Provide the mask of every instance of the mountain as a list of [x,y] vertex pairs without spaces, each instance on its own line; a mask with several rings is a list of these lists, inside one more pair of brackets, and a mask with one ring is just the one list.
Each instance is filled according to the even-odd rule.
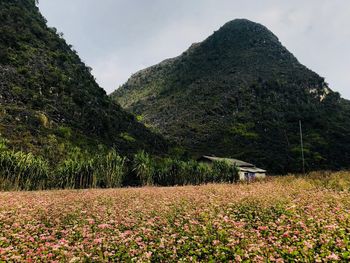
[[133,115],[124,111],[120,106],[109,98],[103,89],[99,87],[91,73],[91,69],[84,64],[74,50],[64,40],[62,34],[58,34],[56,29],[47,27],[46,21],[39,11],[34,0],[0,0],[0,133],[14,148],[41,154],[51,154],[54,159],[71,149],[78,147],[84,150],[94,151],[100,147],[115,147],[121,152],[127,154],[142,149],[155,153],[161,153],[167,150],[167,143],[162,137],[151,132],[135,119]]
[[340,169],[350,166],[350,103],[331,90],[323,78],[303,65],[283,46],[275,35],[264,26],[244,19],[237,19],[226,24],[203,42],[194,44],[188,50],[178,57],[166,60],[156,65],[134,74],[124,85],[110,95],[127,110],[137,115],[146,125],[183,145],[195,157],[203,155],[214,155],[222,157],[232,157],[252,162],[275,173],[283,173],[301,171],[301,157],[299,127],[299,119],[303,125],[306,165],[309,170],[320,169]]

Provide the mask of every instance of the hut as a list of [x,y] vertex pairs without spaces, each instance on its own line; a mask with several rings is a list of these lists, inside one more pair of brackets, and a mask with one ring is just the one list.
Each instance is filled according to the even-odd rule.
[[203,156],[197,161],[204,163],[211,164],[216,161],[218,161],[225,162],[229,164],[237,167],[239,175],[240,180],[242,181],[249,180],[247,181],[253,180],[259,178],[265,178],[266,176],[267,171],[256,167],[255,165],[239,160],[230,158],[222,158],[210,156]]

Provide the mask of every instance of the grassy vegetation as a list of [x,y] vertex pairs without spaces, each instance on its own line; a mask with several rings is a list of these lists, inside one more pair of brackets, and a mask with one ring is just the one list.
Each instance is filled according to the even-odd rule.
[[328,189],[333,191],[346,192],[350,192],[350,172],[340,172],[336,173],[324,171],[322,172],[314,172],[310,173],[306,176],[299,177],[309,182],[313,185],[318,187]]
[[31,190],[45,189],[49,180],[49,167],[48,162],[41,158],[37,158],[31,153],[27,154],[23,152],[5,151],[0,151],[0,189]]
[[314,173],[308,176],[297,176],[277,177],[250,184],[212,184],[200,186],[157,188],[152,187],[109,190],[72,190],[43,192],[14,192],[0,193],[0,261],[17,261],[108,262],[180,262],[270,262],[348,262],[350,258],[350,172],[340,172],[338,173]]
[[148,186],[155,185],[162,186],[185,185],[195,185],[216,182],[228,182],[232,183],[238,181],[238,173],[235,167],[233,167],[223,162],[217,162],[210,166],[199,163],[195,161],[186,161],[175,158],[167,158],[153,157],[143,151],[137,153],[131,157],[127,158],[122,156],[114,150],[108,150],[101,148],[99,154],[91,154],[82,151],[78,148],[73,151],[62,161],[55,164],[41,157],[37,157],[31,153],[27,153],[8,149],[5,140],[0,138],[0,190],[32,190],[55,189],[75,189],[98,188],[113,188],[132,185],[137,186]]

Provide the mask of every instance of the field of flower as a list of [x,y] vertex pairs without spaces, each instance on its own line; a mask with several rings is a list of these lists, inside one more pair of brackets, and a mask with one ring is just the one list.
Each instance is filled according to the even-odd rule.
[[314,174],[307,178],[291,176],[271,179],[250,184],[226,185],[214,185],[161,188],[148,187],[137,189],[60,191],[33,192],[8,192],[0,193],[0,262],[108,262],[113,261],[134,262],[209,262],[288,262],[292,261],[313,262],[350,261],[350,173],[343,173],[333,174]]

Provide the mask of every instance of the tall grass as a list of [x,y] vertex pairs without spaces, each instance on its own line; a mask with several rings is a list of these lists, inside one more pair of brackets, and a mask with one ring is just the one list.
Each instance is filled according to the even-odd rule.
[[114,149],[106,154],[102,154],[92,157],[87,156],[79,157],[74,157],[71,159],[65,161],[57,167],[53,183],[58,182],[59,188],[70,188],[74,189],[93,188],[99,187],[100,188],[107,188],[122,187],[126,169],[125,164],[126,158],[119,156]]
[[238,173],[237,168],[231,165],[230,165],[226,162],[215,161],[212,168],[213,172],[212,171],[213,176],[212,181],[214,182],[225,183],[223,182],[233,183],[238,181]]
[[63,189],[68,188],[74,189],[89,188],[93,187],[96,183],[96,179],[94,175],[94,160],[92,159],[82,158],[84,159],[72,159],[66,160],[61,164],[57,168],[54,175],[51,186],[54,189],[56,183],[58,187]]
[[151,185],[153,185],[154,181],[153,182],[154,168],[153,163],[151,158],[148,154],[143,151],[139,152],[140,153],[135,154],[133,164],[133,170],[136,174],[139,179],[142,186]]
[[3,150],[0,153],[0,170],[1,188],[8,190],[12,189],[15,190],[29,190],[44,189],[48,187],[49,175],[49,165],[47,161],[40,157],[36,157],[30,153],[18,152]]
[[349,172],[345,171],[336,172],[336,173],[329,171],[321,171],[317,172],[312,172],[305,176],[299,176],[297,177],[302,178],[306,181],[319,188],[325,188],[330,190],[339,191],[350,192],[350,179]]
[[98,184],[93,186],[112,188],[118,187],[122,187],[126,174],[127,170],[126,163],[126,158],[121,156],[114,150],[113,150],[105,155],[99,155],[95,160],[95,165],[96,169],[95,174],[95,179]]
[[208,183],[232,183],[237,181],[238,172],[236,168],[224,162],[215,162],[212,166],[200,163],[192,160],[188,161],[184,161],[170,158],[153,158],[148,154],[143,151],[139,152],[133,156],[131,162],[127,162],[127,158],[119,156],[117,152],[113,150],[106,154],[103,154],[92,157],[76,158],[67,160],[58,166],[53,182],[59,182],[59,187],[64,188],[89,188],[94,187],[105,188],[122,187],[131,177],[136,176],[137,180],[137,185],[144,186],[149,186],[156,185],[163,186],[186,185],[196,185]]
[[175,159],[168,158],[154,161],[153,160],[154,165],[153,172],[153,182],[157,185],[165,186],[180,185],[196,185],[208,183],[232,183],[238,181],[238,172],[236,167],[230,165],[224,162],[214,162],[213,166],[197,162],[193,160],[187,161],[183,161]]
[[114,150],[107,152],[103,152],[96,155],[89,155],[80,151],[72,152],[67,159],[56,165],[50,164],[43,157],[37,157],[30,153],[18,152],[7,149],[5,141],[0,141],[0,190],[29,190],[52,189],[75,189],[98,188],[113,188],[128,185],[136,180],[136,184],[142,186],[158,185],[163,186],[186,185],[195,185],[218,182],[232,183],[236,180],[237,174],[236,168],[222,162],[216,162],[211,166],[191,160],[187,161],[169,158],[154,158],[143,151],[136,154],[130,160],[121,156]]

